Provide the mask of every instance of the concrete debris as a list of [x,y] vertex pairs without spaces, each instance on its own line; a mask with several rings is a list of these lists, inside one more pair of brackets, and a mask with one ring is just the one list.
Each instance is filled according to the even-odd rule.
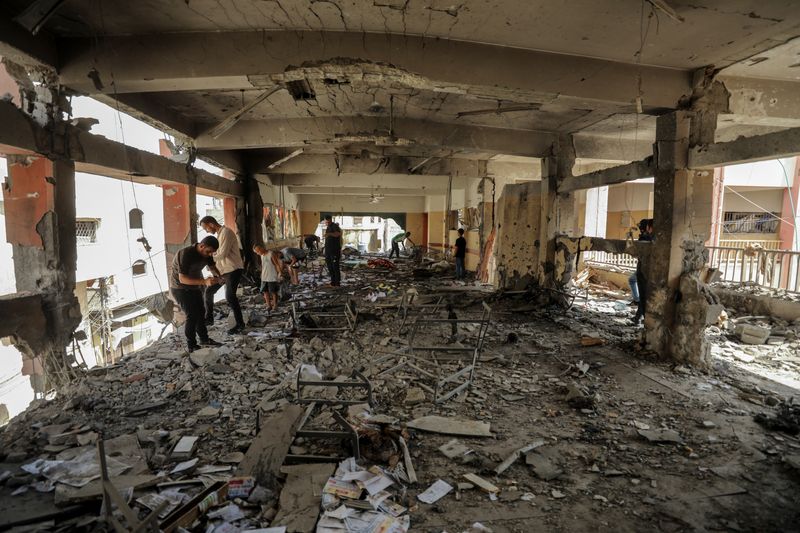
[[514,451],[501,463],[494,470],[496,475],[500,475],[506,470],[523,455],[545,444],[544,439],[537,439],[537,440],[525,446]]
[[452,439],[438,448],[440,452],[450,459],[462,458],[473,451],[461,442],[455,439]]
[[551,462],[547,457],[536,452],[531,452],[526,455],[526,464],[530,465],[533,471],[538,478],[547,481],[558,478],[563,472],[563,471]]
[[203,349],[196,350],[189,355],[189,358],[195,366],[201,367],[215,363],[219,358],[220,356],[214,348],[201,348]]
[[682,443],[683,441],[677,431],[666,429],[644,430],[641,429],[637,430],[638,434],[651,442],[658,443]]
[[434,415],[430,415],[413,420],[406,425],[410,428],[421,431],[451,435],[478,437],[492,437],[490,424],[478,421],[443,417]]
[[766,343],[771,331],[770,329],[757,326],[750,324],[742,324],[736,326],[735,332],[743,343],[757,345]]
[[[341,292],[359,303],[356,331],[295,333],[282,303],[278,313],[266,314],[262,300],[247,287],[241,300],[251,324],[247,335],[226,337],[224,320],[217,320],[210,333],[225,344],[184,354],[181,335],[170,335],[109,367],[90,371],[47,400],[38,400],[0,433],[0,530],[35,523],[40,530],[94,530],[102,493],[92,444],[103,436],[115,486],[131,495],[130,504],[141,515],[166,504],[158,526],[165,531],[347,531],[525,531],[563,528],[586,529],[585,522],[575,522],[573,505],[591,506],[593,520],[632,530],[736,529],[719,521],[719,495],[739,493],[726,515],[741,531],[790,530],[800,491],[795,491],[799,458],[792,430],[796,407],[774,383],[800,372],[800,324],[765,316],[747,317],[727,308],[728,320],[707,327],[715,364],[708,374],[654,360],[637,352],[641,331],[628,324],[633,311],[624,295],[593,290],[565,312],[532,304],[530,293],[503,296],[481,285],[460,285],[420,263],[430,278],[415,281],[411,261],[398,260],[396,270],[369,269],[364,264],[345,271]],[[462,317],[489,299],[498,318],[492,322],[472,385],[444,403],[434,404],[437,371],[457,367],[447,356],[408,358],[408,333],[400,330],[399,302],[411,288],[417,303],[446,302]],[[341,405],[297,404],[296,377],[319,381],[349,380],[354,368],[370,379],[372,405],[348,386],[302,391],[310,398],[353,402]],[[315,290],[312,274],[303,271],[291,297],[302,309],[337,304],[340,292]],[[478,333],[460,325],[455,340],[447,323],[420,337],[420,341],[456,347],[469,345]],[[739,324],[770,330],[764,344],[744,344],[734,329]],[[337,414],[353,429],[358,440],[359,462],[351,434],[345,439]],[[301,421],[308,433],[336,431],[337,436],[319,440],[297,430]],[[781,498],[756,497],[779,493]]]

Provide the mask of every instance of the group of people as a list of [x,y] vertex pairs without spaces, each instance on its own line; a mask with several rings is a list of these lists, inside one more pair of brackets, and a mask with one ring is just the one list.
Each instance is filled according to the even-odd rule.
[[[216,346],[221,344],[209,337],[208,327],[214,323],[214,296],[224,286],[226,299],[234,318],[234,325],[228,330],[228,334],[238,334],[243,332],[245,325],[237,292],[244,273],[244,264],[237,235],[232,229],[220,224],[214,217],[206,216],[199,221],[200,225],[208,235],[199,242],[178,251],[172,261],[169,284],[172,297],[186,315],[185,330],[188,351],[192,352],[203,346]],[[298,271],[300,264],[308,258],[308,254],[318,251],[320,238],[310,234],[303,239],[306,249],[289,247],[278,250],[270,250],[258,244],[252,248],[261,260],[261,279],[260,290],[269,311],[277,310],[283,274],[287,273],[293,284],[299,284]],[[323,254],[330,277],[329,287],[338,287],[341,283],[342,230],[329,214],[324,219],[325,226]],[[453,248],[456,262],[456,278],[461,279],[465,274],[466,242],[463,229],[458,229],[459,236]],[[405,241],[412,243],[411,232],[403,231],[391,240],[392,249],[388,257],[400,256],[400,245],[405,251]],[[212,277],[205,277],[203,271],[208,268]]]

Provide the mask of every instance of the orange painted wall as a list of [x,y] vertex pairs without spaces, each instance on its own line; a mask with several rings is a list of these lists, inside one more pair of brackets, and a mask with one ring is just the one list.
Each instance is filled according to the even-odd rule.
[[406,226],[405,230],[412,233],[411,240],[418,245],[424,244],[425,238],[422,236],[427,235],[427,229],[425,225],[424,214],[422,213],[406,213]]
[[445,230],[444,211],[432,211],[428,213],[428,247],[433,249],[442,251],[444,250],[445,236]]
[[54,186],[45,178],[53,176],[53,166],[50,160],[43,158],[36,158],[30,165],[16,164],[10,164],[8,168],[9,178],[3,189],[3,196],[5,211],[7,239],[9,243],[40,248],[44,247],[42,240],[36,229],[37,224],[47,212],[54,209]]
[[310,234],[314,234],[320,221],[320,213],[312,211],[300,211],[300,233],[304,235]]

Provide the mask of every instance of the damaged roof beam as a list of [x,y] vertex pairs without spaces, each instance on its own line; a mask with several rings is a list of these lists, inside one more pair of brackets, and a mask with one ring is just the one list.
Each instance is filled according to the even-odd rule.
[[749,162],[782,158],[796,155],[800,155],[800,127],[751,137],[741,137],[733,141],[696,146],[690,149],[688,167],[694,169],[706,169]]
[[632,162],[625,165],[616,166],[577,176],[571,176],[558,183],[558,192],[563,193],[623,183],[643,178],[652,177],[654,172],[653,157],[649,157],[641,161]]
[[59,125],[64,131],[53,131],[40,127],[11,102],[0,102],[0,121],[4,126],[0,131],[0,153],[36,154],[55,160],[73,160],[77,171],[145,183],[158,183],[167,182],[196,185],[198,193],[227,196],[243,196],[244,190],[241,183],[226,179],[206,171],[190,167],[158,155],[122,144],[66,124]]

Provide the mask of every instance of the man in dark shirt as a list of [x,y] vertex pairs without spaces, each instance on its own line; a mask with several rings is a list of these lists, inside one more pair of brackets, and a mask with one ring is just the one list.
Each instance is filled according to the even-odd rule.
[[[178,304],[186,315],[185,332],[188,352],[192,352],[198,349],[200,345],[216,346],[221,344],[210,339],[206,328],[203,295],[203,288],[224,282],[214,263],[212,256],[219,248],[219,242],[216,237],[208,236],[200,242],[180,250],[173,258],[170,275],[170,291],[173,298]],[[204,278],[202,271],[204,267],[208,266],[215,278]],[[199,336],[199,342],[195,336]]]
[[[636,279],[639,295],[639,299],[636,313],[632,321],[634,325],[638,325],[640,320],[643,318],[646,312],[647,300],[649,290],[648,290],[646,274],[647,270],[647,265],[646,260],[643,265],[643,259],[637,260],[636,275]],[[639,241],[653,241],[653,219],[643,219],[639,224],[640,232]]]
[[330,276],[330,285],[334,287],[340,286],[341,277],[340,272],[340,267],[342,244],[342,232],[339,224],[332,222],[332,215],[325,215],[325,222],[326,225],[324,250],[325,260]]
[[317,236],[312,234],[306,236],[303,241],[307,249],[311,251],[318,251],[318,246],[321,239]]
[[466,240],[464,237],[464,232],[463,228],[459,228],[458,231],[459,236],[456,240],[454,246],[455,251],[456,273],[456,279],[462,279],[465,275],[465,265],[466,249],[467,245]]

